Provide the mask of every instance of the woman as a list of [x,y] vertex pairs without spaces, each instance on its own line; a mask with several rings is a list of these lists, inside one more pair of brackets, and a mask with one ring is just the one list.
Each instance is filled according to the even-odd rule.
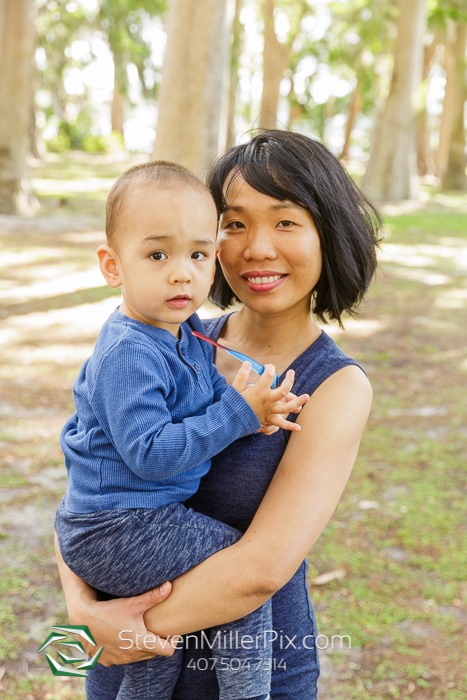
[[[273,700],[315,699],[319,668],[316,650],[316,624],[306,582],[306,556],[330,519],[350,475],[371,404],[371,387],[363,371],[316,325],[310,310],[324,322],[328,317],[341,323],[342,312],[353,313],[369,285],[376,266],[379,217],[331,153],[319,143],[301,135],[282,131],[265,131],[247,144],[232,149],[215,163],[208,181],[220,214],[218,267],[211,295],[214,302],[226,309],[236,298],[244,304],[240,311],[206,323],[207,332],[215,339],[264,363],[273,363],[281,376],[291,367],[296,374],[294,393],[309,393],[312,397],[297,419],[303,430],[290,436],[282,430],[271,436],[254,435],[243,438],[212,460],[212,468],[189,505],[246,533],[237,544],[220,551],[174,582],[171,595],[143,615],[147,629],[161,636],[185,634],[245,616],[273,595]],[[151,655],[147,650],[119,652],[118,630],[146,631],[140,617],[152,603],[149,595],[134,600],[97,602],[95,593],[59,563],[72,623],[89,624],[97,641],[105,647],[108,663],[141,660]],[[202,635],[192,635],[186,640],[184,669],[174,692],[174,700],[207,700],[218,698],[217,681],[209,663],[209,648],[201,649]],[[121,676],[118,666],[107,669],[99,665],[91,674],[87,688],[88,698],[104,700],[116,697]],[[231,381],[239,364],[226,353],[216,353],[217,368]],[[168,591],[153,594],[152,604],[165,598]],[[153,652],[164,653],[158,643]]]

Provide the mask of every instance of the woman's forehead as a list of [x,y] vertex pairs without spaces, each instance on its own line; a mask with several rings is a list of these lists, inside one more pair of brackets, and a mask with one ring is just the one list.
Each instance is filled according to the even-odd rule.
[[225,205],[224,203],[223,212],[229,211],[242,212],[260,208],[272,212],[284,210],[291,210],[303,212],[304,208],[298,204],[289,200],[279,200],[255,189],[244,180],[242,176],[238,174],[226,187],[224,191]]
[[302,208],[296,204],[289,200],[279,200],[258,190],[253,187],[245,180],[241,174],[237,172],[228,177],[224,185],[223,191],[226,204],[228,208],[238,208],[241,202],[246,202],[251,199],[262,200],[274,209],[287,208]]

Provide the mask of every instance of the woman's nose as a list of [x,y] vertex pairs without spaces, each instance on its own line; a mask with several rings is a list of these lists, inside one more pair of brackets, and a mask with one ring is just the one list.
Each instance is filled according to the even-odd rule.
[[270,232],[267,230],[258,228],[254,231],[251,231],[247,239],[247,243],[244,252],[245,259],[253,259],[257,260],[270,259],[274,259],[278,256]]

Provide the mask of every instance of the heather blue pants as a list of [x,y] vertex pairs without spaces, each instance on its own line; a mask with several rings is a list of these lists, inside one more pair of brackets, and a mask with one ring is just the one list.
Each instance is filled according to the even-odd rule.
[[[156,509],[124,509],[81,514],[66,511],[62,501],[56,516],[56,530],[63,559],[75,574],[100,591],[112,596],[125,597],[141,594],[181,575],[216,552],[235,543],[242,534],[231,527],[176,503]],[[210,636],[203,641],[210,654],[210,662],[215,668],[222,700],[242,700],[267,696],[270,688],[271,672],[271,644],[272,632],[271,605],[269,601],[245,618],[211,629]],[[124,678],[116,700],[170,700],[182,666],[183,649],[179,647],[171,658],[159,657],[149,660],[126,665]]]

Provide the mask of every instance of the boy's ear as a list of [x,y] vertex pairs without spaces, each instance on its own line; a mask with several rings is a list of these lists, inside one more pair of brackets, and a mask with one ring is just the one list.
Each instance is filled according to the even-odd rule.
[[113,249],[106,245],[100,245],[96,252],[98,256],[100,269],[108,285],[113,288],[121,287],[121,280],[117,262],[117,257]]

